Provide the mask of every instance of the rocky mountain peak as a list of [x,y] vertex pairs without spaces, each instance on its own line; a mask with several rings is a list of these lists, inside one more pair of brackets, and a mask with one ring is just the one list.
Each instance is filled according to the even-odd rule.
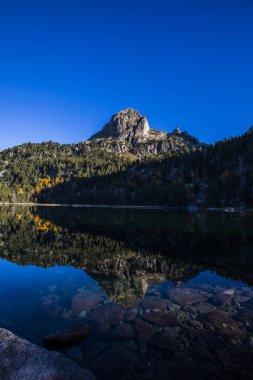
[[202,149],[203,145],[197,139],[190,135],[186,131],[182,132],[178,127],[171,133],[166,132],[156,129],[150,128],[147,118],[138,111],[131,108],[127,108],[112,116],[109,122],[97,133],[90,137],[86,144],[90,144],[101,147],[102,149],[129,157],[132,159],[150,157],[157,155],[162,155],[170,153],[176,153],[183,152],[187,149],[189,151],[193,151],[197,149]]
[[140,112],[131,108],[123,110],[112,116],[111,120],[103,127],[101,131],[92,136],[91,136],[90,140],[98,139],[103,138],[111,138],[116,139],[123,142],[127,142],[131,143],[140,141],[141,140],[149,135],[150,128],[147,120],[145,116],[141,115]]
[[177,135],[181,134],[181,131],[178,127],[174,129],[172,133],[173,135]]

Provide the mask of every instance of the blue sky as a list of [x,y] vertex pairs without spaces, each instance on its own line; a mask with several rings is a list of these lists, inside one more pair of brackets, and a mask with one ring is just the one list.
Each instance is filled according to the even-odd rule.
[[82,141],[101,128],[113,113],[128,107],[136,108],[148,117],[151,127],[168,131],[178,126],[206,142],[213,142],[222,138],[243,133],[253,124],[253,0],[247,0],[45,0],[9,0],[0,2],[0,149],[28,141],[39,142],[48,140],[69,143]]

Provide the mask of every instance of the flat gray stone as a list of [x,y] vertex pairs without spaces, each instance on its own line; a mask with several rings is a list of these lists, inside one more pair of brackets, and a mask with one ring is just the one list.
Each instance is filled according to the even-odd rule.
[[20,379],[30,380],[95,380],[95,376],[90,372],[82,368],[63,355],[55,352],[50,352],[26,340],[19,337],[5,329],[1,328],[0,331],[0,380],[22,380]]
[[185,288],[181,288],[177,289],[174,289],[169,291],[169,296],[172,301],[182,306],[187,305],[191,305],[207,301],[207,298],[202,294],[193,292],[191,289]]

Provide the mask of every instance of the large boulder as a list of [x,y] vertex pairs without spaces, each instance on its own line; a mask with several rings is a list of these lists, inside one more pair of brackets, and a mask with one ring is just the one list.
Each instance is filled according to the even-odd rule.
[[7,330],[0,328],[0,380],[22,380],[20,379],[30,380],[95,380],[95,376],[90,372],[82,368],[63,355],[55,352],[50,352],[26,340],[19,337]]

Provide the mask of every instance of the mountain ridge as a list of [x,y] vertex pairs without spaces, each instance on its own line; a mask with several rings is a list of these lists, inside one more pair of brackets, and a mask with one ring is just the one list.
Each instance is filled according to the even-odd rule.
[[[180,136],[184,138],[192,141],[202,147],[213,146],[216,143],[208,143],[202,142],[197,138],[191,135],[187,131],[183,131],[178,127],[174,128],[173,132],[167,132],[154,128],[150,128],[147,118],[138,111],[130,107],[120,111],[115,114],[111,117],[110,121],[106,123],[103,128],[85,140],[79,142],[73,143],[63,143],[55,141],[50,140],[39,142],[25,142],[12,146],[2,149],[0,149],[0,153],[4,152],[18,148],[28,145],[33,145],[37,146],[45,144],[54,144],[62,147],[79,146],[82,144],[90,145],[92,143],[96,143],[103,147],[101,140],[115,140],[124,141],[120,139],[117,139],[117,135],[103,135],[103,131],[105,127],[109,125],[114,118],[118,118],[119,115],[124,114],[128,111],[134,112],[138,114],[140,118],[142,118],[147,122],[148,126],[149,132],[144,138],[142,142],[146,143],[150,138],[150,140],[154,139],[160,141],[165,140],[167,136]],[[253,125],[251,125],[245,132],[240,135],[232,137],[226,137],[216,142],[222,142],[228,139],[240,137],[246,135],[253,133]],[[137,139],[140,143],[143,139]],[[161,152],[164,154],[165,152]]]
[[88,140],[75,144],[63,144],[48,142],[34,144],[26,143],[0,152],[0,202],[33,201],[49,203],[101,203],[180,206],[195,205],[203,207],[249,206],[253,205],[253,130],[252,126],[241,136],[229,139],[213,144],[204,144],[194,137],[176,127],[171,133],[150,128],[147,119],[137,111],[129,108],[114,115],[106,125]]
[[201,143],[197,138],[190,135],[186,132],[181,132],[179,128],[174,129],[172,133],[150,128],[147,118],[138,111],[131,108],[128,108],[113,115],[109,122],[105,124],[103,128],[88,139],[87,142],[95,142],[100,146],[118,153],[123,153],[130,152],[138,157],[164,154],[174,152],[179,153],[185,150],[193,151],[197,149],[201,149],[208,144]]
[[114,114],[101,130],[97,132],[89,138],[83,141],[76,143],[61,143],[50,141],[35,143],[28,142],[4,149],[3,152],[25,148],[25,146],[30,145],[38,146],[48,144],[53,144],[57,145],[63,149],[73,147],[78,150],[83,145],[88,147],[96,145],[97,147],[119,154],[130,153],[134,155],[138,158],[149,157],[157,155],[176,154],[184,151],[184,149],[188,151],[193,151],[197,149],[201,149],[208,145],[199,141],[198,139],[192,136],[185,131],[181,132],[179,128],[175,128],[171,133],[151,128],[146,117],[138,111],[132,108],[128,108]]

